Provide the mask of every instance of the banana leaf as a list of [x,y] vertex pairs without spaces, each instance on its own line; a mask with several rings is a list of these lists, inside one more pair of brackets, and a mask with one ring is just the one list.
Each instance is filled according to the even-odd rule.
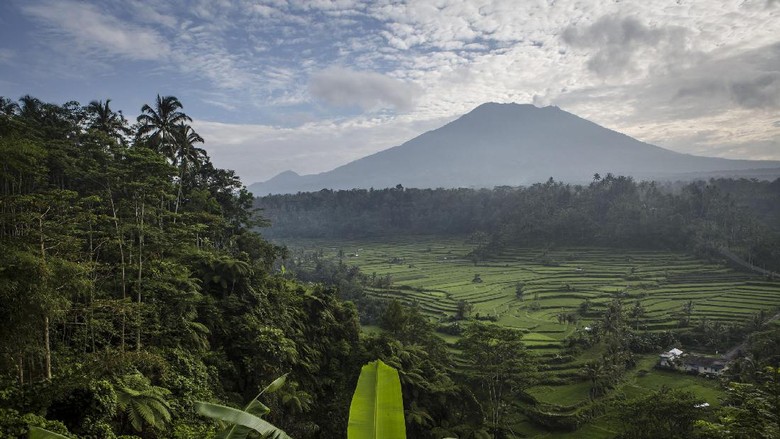
[[28,439],[70,439],[67,437],[62,435],[42,428],[36,427],[31,427],[28,435]]
[[[196,412],[204,416],[251,429],[260,433],[265,436],[281,439],[291,439],[285,432],[259,417],[245,411],[221,405],[202,402],[196,402],[195,407]],[[234,429],[232,433],[243,434],[246,438],[245,429]],[[238,436],[230,435],[231,439]]]
[[405,439],[406,436],[402,395],[398,371],[379,360],[364,365],[351,403],[348,428],[348,439]]
[[[258,418],[267,414],[270,410],[258,400],[264,393],[273,393],[283,386],[286,381],[287,374],[284,374],[275,380],[266,387],[244,408],[243,412],[249,415],[252,415]],[[246,439],[253,428],[243,424],[233,422],[221,417],[215,415],[222,412],[218,410],[213,413],[215,416],[197,411],[205,416],[225,422],[233,423],[233,425],[221,432],[217,434],[216,439]],[[264,422],[275,429],[277,433],[285,436],[268,436],[271,437],[286,437],[285,433],[264,420]],[[205,404],[212,406],[216,405],[203,402],[196,402],[196,404]],[[223,413],[224,417],[228,415]]]

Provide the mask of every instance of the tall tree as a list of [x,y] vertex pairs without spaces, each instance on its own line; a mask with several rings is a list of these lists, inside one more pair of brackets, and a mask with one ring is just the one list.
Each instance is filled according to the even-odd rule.
[[97,130],[106,134],[113,138],[120,138],[122,134],[128,135],[130,131],[121,112],[114,112],[110,107],[111,98],[104,101],[92,100],[86,108],[86,110],[89,120],[88,128]]
[[165,156],[172,162],[176,162],[176,141],[175,134],[178,126],[187,122],[192,122],[191,118],[181,111],[184,108],[179,99],[173,96],[163,96],[157,95],[156,103],[153,109],[148,103],[141,108],[142,114],[138,116],[137,121],[139,125],[137,133],[138,139],[148,141],[152,147]]
[[194,147],[196,143],[204,143],[204,139],[199,134],[195,132],[191,126],[182,123],[175,127],[174,136],[176,147],[175,158],[175,162],[179,167],[179,177],[177,195],[174,213],[178,213],[184,186],[184,182],[191,168],[199,169],[201,165],[207,158],[207,153],[201,148]]
[[488,408],[488,423],[495,434],[501,429],[502,421],[508,405],[508,401],[534,383],[537,369],[536,361],[522,343],[522,333],[514,330],[491,324],[473,323],[464,333],[459,345],[469,366],[468,375],[475,385],[474,392],[483,397]]

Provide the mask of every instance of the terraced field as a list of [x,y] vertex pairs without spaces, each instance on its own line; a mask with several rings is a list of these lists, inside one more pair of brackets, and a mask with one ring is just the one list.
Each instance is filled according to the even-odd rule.
[[[418,306],[434,320],[456,313],[458,301],[466,300],[474,306],[472,315],[495,316],[500,324],[530,331],[525,340],[547,346],[575,328],[557,323],[557,314],[564,312],[572,312],[587,298],[598,308],[616,297],[623,297],[627,303],[641,302],[646,310],[639,327],[654,331],[676,327],[683,314],[683,305],[690,300],[693,304],[692,321],[704,318],[726,322],[743,320],[760,311],[772,312],[780,307],[780,282],[767,280],[761,276],[738,272],[722,265],[709,264],[684,254],[656,251],[595,248],[564,248],[549,250],[534,248],[515,248],[494,256],[489,260],[475,264],[465,257],[475,246],[462,239],[422,238],[416,237],[392,241],[329,242],[325,241],[296,241],[290,246],[322,250],[325,258],[336,258],[339,250],[344,251],[344,263],[359,266],[363,273],[391,277],[391,288],[371,289],[370,293],[380,297],[395,297]],[[524,285],[522,297],[515,296],[518,282]],[[473,282],[476,274],[482,282]]]
[[[723,265],[708,263],[685,254],[659,251],[600,248],[512,248],[476,264],[466,257],[475,246],[462,238],[407,237],[388,241],[298,241],[286,244],[290,247],[321,251],[325,258],[337,259],[341,250],[346,264],[359,266],[364,274],[380,277],[389,276],[392,282],[390,288],[371,288],[368,293],[378,297],[398,299],[409,304],[415,304],[433,320],[440,320],[455,314],[460,300],[464,300],[473,305],[472,317],[492,317],[500,324],[524,331],[525,344],[541,357],[546,371],[542,384],[529,392],[540,401],[573,408],[588,398],[588,385],[579,379],[583,365],[601,356],[601,347],[596,347],[574,358],[561,358],[564,338],[575,331],[582,330],[592,322],[582,317],[575,324],[559,323],[558,314],[574,313],[587,298],[596,312],[616,297],[622,297],[629,308],[638,300],[645,309],[644,315],[632,324],[645,331],[661,331],[676,328],[685,315],[684,306],[689,300],[693,306],[690,318],[694,323],[702,319],[726,323],[742,321],[761,311],[774,314],[780,307],[780,282],[768,280],[761,276],[736,271]],[[712,383],[702,378],[652,371],[642,378],[630,379],[623,389],[626,393],[646,392],[662,384],[691,386],[712,404],[716,403],[718,391]],[[608,418],[606,424],[587,427],[579,437],[612,437],[613,431]],[[650,370],[657,357],[650,355],[641,361]],[[529,424],[524,427],[528,435],[543,434]],[[516,294],[518,282],[523,285],[521,297]]]

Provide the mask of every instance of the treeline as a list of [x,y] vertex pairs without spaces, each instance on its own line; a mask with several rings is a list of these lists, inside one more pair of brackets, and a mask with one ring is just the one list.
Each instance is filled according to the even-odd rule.
[[699,252],[709,252],[724,247],[731,249],[750,262],[777,270],[780,266],[780,179],[773,182],[724,179],[673,185],[661,185],[651,182],[636,182],[632,178],[608,174],[603,178],[597,174],[589,186],[571,185],[553,181],[520,188],[498,187],[492,190],[454,189],[403,189],[331,191],[268,196],[256,199],[255,203],[271,221],[272,227],[265,232],[266,236],[279,239],[292,237],[348,239],[402,234],[465,235],[477,232],[486,233],[490,239],[483,251],[488,253],[508,244],[553,246],[558,245],[594,245],[685,250]]
[[307,287],[272,274],[271,266],[281,252],[249,229],[259,223],[251,208],[251,197],[233,172],[214,167],[176,97],[158,97],[131,126],[108,102],[50,104],[26,95],[18,103],[4,98],[0,103],[0,380],[0,437],[26,437],[28,426],[35,425],[84,437],[196,438],[213,437],[218,426],[194,413],[195,400],[218,401],[242,407],[273,379],[288,372],[288,384],[266,402],[272,411],[267,417],[296,437],[339,437],[345,431],[349,400],[360,366],[367,360],[359,342],[359,326],[354,308],[339,300],[331,289]]

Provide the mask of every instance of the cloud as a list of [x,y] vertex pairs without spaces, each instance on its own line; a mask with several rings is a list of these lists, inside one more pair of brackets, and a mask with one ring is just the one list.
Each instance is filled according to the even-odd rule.
[[780,108],[780,73],[766,73],[751,78],[739,79],[724,78],[720,79],[712,79],[693,85],[683,87],[678,92],[675,98],[700,98],[707,96],[709,100],[719,97],[746,108]]
[[637,70],[638,58],[652,56],[652,52],[679,52],[685,50],[686,44],[686,32],[684,28],[675,26],[659,27],[652,27],[646,26],[633,17],[621,17],[617,15],[607,15],[602,17],[590,26],[582,28],[572,25],[565,28],[561,36],[563,41],[573,48],[590,49],[587,65],[588,69],[600,76],[611,76]]
[[650,87],[640,95],[644,101],[653,105],[664,104],[678,113],[682,112],[692,115],[698,115],[729,111],[735,107],[760,110],[780,110],[780,42],[771,45],[724,56],[715,54],[700,57],[697,64],[686,69],[681,69],[669,75],[656,77]]
[[309,91],[314,97],[322,100],[331,105],[344,107],[357,106],[365,110],[372,110],[392,108],[398,111],[408,111],[413,108],[416,98],[423,92],[419,87],[412,83],[399,80],[379,73],[358,71],[339,67],[331,67],[313,74],[309,83]]
[[102,12],[98,7],[89,4],[64,0],[57,1],[50,0],[39,3],[23,5],[21,9],[24,13],[49,26],[56,37],[66,36],[81,52],[99,53],[109,56],[117,56],[135,60],[163,60],[170,52],[170,47],[163,37],[154,30],[142,26],[125,23],[113,16]]

